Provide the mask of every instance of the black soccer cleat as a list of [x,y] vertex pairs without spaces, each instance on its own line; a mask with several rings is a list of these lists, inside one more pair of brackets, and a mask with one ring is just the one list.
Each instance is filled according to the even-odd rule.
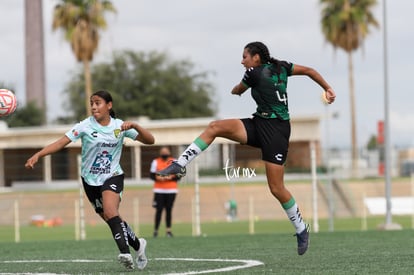
[[178,179],[184,177],[186,174],[186,168],[181,166],[175,161],[174,161],[167,167],[155,173],[162,176],[175,175]]
[[307,250],[309,245],[309,225],[306,225],[305,229],[300,233],[293,235],[297,237],[298,249],[298,253],[299,255],[303,255]]

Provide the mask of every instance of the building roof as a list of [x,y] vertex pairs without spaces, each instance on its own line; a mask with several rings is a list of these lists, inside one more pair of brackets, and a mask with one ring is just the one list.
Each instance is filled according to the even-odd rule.
[[[212,117],[180,119],[151,120],[145,117],[140,117],[130,120],[138,122],[143,127],[151,131],[155,138],[156,145],[170,145],[189,144],[207,127],[210,122],[217,119]],[[9,128],[3,124],[0,127],[0,149],[35,148],[41,148],[55,141],[65,134],[74,125],[51,125],[31,127],[23,127]],[[291,119],[291,141],[299,141],[320,140],[320,116],[307,116],[305,117],[296,117]],[[143,146],[128,139],[125,143],[130,146]],[[219,138],[214,142],[227,143],[231,143],[226,139]],[[77,142],[69,145],[70,146],[79,147],[81,142]]]

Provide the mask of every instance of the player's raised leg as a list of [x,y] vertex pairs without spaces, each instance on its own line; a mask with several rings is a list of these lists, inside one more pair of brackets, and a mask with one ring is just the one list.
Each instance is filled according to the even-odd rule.
[[216,137],[221,137],[229,139],[244,144],[247,142],[247,136],[245,128],[241,120],[239,119],[228,119],[224,120],[219,120],[210,122],[208,126],[199,137],[196,138],[184,151],[179,158],[166,168],[157,172],[157,174],[165,176],[168,175],[175,175],[180,178],[185,175],[186,171],[185,167],[195,158],[202,152],[207,149],[209,145],[213,142]]

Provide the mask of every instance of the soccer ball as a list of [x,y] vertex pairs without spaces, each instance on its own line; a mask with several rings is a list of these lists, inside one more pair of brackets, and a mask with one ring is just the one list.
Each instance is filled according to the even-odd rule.
[[14,93],[7,89],[0,89],[0,117],[7,116],[13,113],[16,109],[17,105],[17,101],[15,96]]

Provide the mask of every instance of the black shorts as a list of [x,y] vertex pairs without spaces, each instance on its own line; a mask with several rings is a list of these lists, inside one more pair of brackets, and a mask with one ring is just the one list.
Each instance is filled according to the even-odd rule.
[[102,186],[90,186],[82,177],[82,181],[86,196],[94,208],[97,213],[103,213],[103,208],[102,191],[109,190],[119,194],[121,198],[124,185],[124,175],[122,174],[110,178],[106,180]]
[[152,206],[157,209],[162,209],[166,208],[168,209],[172,209],[176,197],[176,193],[154,193],[154,196]]
[[247,145],[260,148],[262,153],[262,160],[281,165],[285,163],[287,156],[291,129],[289,120],[271,119],[267,119],[254,116],[256,117],[241,119],[245,127],[247,134]]

